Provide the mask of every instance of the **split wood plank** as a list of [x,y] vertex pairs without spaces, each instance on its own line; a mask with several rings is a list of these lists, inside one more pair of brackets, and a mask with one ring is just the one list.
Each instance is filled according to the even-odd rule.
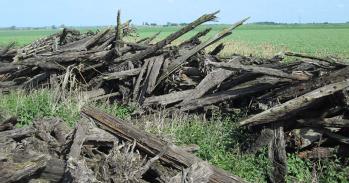
[[333,94],[346,88],[349,87],[349,81],[347,78],[346,80],[325,86],[317,89],[302,96],[293,99],[289,101],[265,111],[240,122],[240,126],[251,125],[258,125],[262,124],[271,123],[279,120],[282,118],[290,117],[300,111],[305,109],[308,106],[319,99]]

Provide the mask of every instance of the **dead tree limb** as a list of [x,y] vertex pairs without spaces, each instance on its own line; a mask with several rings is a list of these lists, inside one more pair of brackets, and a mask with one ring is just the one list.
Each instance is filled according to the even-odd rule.
[[187,44],[196,43],[199,41],[199,38],[204,36],[212,30],[212,28],[208,28],[198,33],[192,37],[188,40],[181,43],[179,46],[180,47],[187,45]]
[[147,94],[151,94],[154,91],[156,82],[160,72],[160,70],[163,64],[164,60],[164,59],[163,55],[155,57],[154,58],[154,63],[151,69],[150,76],[149,74],[149,79],[147,89]]
[[115,45],[117,49],[121,48],[123,46],[122,43],[123,31],[123,27],[121,21],[121,10],[118,10],[117,17],[116,35],[115,39],[116,41]]
[[145,60],[144,64],[142,65],[141,70],[136,81],[136,82],[133,92],[133,101],[136,102],[139,96],[140,86],[141,88],[141,83],[143,79],[144,74],[145,74],[148,67],[149,61],[150,60]]
[[197,109],[206,106],[210,105],[229,100],[231,100],[239,98],[256,93],[267,90],[274,87],[279,83],[286,82],[277,78],[265,77],[263,77],[253,81],[250,81],[251,84],[248,84],[244,83],[241,85],[235,86],[234,88],[224,91],[219,92],[209,95],[196,99],[191,100],[185,103],[177,105],[176,107],[180,107],[180,111],[189,111]]
[[117,72],[111,73],[103,77],[104,80],[109,80],[120,79],[128,77],[135,76],[139,74],[141,70],[140,68],[135,68],[137,69],[132,69],[124,71]]
[[308,55],[299,53],[291,52],[285,52],[285,55],[288,56],[298,57],[302,58],[306,58],[311,59],[318,60],[334,64],[340,65],[349,66],[349,63],[344,62],[337,60],[329,58],[324,58]]
[[157,96],[150,97],[146,98],[143,104],[144,106],[155,105],[161,105],[163,106],[181,101],[185,99],[189,94],[193,93],[193,90],[184,90],[186,91],[173,92],[165,95]]
[[212,65],[216,67],[222,68],[230,70],[235,70],[233,71],[241,70],[249,72],[262,74],[270,76],[274,76],[278,77],[291,79],[298,80],[308,80],[309,78],[310,77],[306,77],[294,75],[283,72],[283,71],[271,68],[257,66],[243,65],[239,63],[223,63],[211,62],[207,62],[207,64]]
[[119,63],[126,61],[131,61],[133,62],[138,60],[142,60],[148,56],[154,53],[158,50],[169,44],[176,39],[186,33],[205,22],[213,20],[217,17],[215,15],[220,11],[218,11],[211,14],[206,14],[202,16],[193,22],[184,27],[178,31],[168,36],[168,37],[161,41],[155,44],[151,47],[139,53],[130,56],[126,55],[114,60]]
[[277,106],[249,118],[239,123],[241,126],[250,125],[258,125],[267,123],[271,123],[279,120],[282,118],[286,118],[294,115],[301,110],[303,110],[308,106],[320,98],[325,97],[331,95],[348,87],[349,87],[349,79],[344,80],[344,81],[324,86],[302,96],[296,98]]
[[186,61],[189,58],[201,50],[212,44],[229,35],[233,32],[232,31],[241,25],[250,18],[246,18],[242,20],[234,24],[234,25],[229,28],[222,31],[206,41],[197,46],[190,50],[180,57],[174,60],[171,64],[167,70],[159,79],[156,85],[157,86],[165,79],[180,68]]
[[187,103],[188,101],[202,97],[205,94],[210,90],[220,84],[225,80],[233,75],[236,72],[232,71],[223,69],[217,69],[206,75],[206,76],[199,84],[199,85],[195,87],[194,91],[184,99],[183,104]]

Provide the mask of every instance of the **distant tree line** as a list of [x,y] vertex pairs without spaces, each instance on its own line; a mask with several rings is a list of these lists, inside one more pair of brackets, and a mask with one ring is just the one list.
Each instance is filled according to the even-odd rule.
[[[313,22],[315,23],[281,23],[269,21],[265,21],[261,22],[255,22],[250,24],[266,25],[294,25],[301,24],[299,25],[304,24],[337,24],[335,23],[326,22],[318,23]],[[349,23],[349,21],[347,22],[344,23]]]
[[[162,25],[163,27],[178,26],[184,26],[188,24],[186,23],[178,23],[168,22],[164,25]],[[142,25],[145,26],[160,26],[158,24],[154,23],[143,22]]]

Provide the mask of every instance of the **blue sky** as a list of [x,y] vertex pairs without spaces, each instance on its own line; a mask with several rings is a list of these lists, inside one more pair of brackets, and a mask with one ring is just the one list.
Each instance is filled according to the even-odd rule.
[[238,1],[230,0],[1,0],[0,7],[0,27],[17,26],[36,26],[59,25],[63,24],[74,26],[103,25],[111,25],[115,24],[115,19],[117,9],[122,9],[122,20],[132,19],[135,24],[142,24],[142,22],[154,22],[160,24],[164,24],[167,22],[190,22],[204,13],[212,12],[217,10],[221,10],[218,21],[220,23],[232,23],[244,17],[251,16],[250,22],[269,21],[294,23],[325,22],[345,22],[349,21],[349,0],[242,0]]

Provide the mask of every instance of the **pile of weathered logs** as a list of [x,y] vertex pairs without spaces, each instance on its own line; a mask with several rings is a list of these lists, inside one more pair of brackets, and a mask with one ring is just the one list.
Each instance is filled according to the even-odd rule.
[[0,123],[0,182],[4,183],[11,182],[74,182],[78,183],[95,182],[108,182],[112,183],[133,182],[160,182],[167,183],[198,182],[202,183],[211,182],[244,182],[243,180],[209,164],[193,155],[187,147],[178,147],[159,138],[148,134],[133,127],[127,122],[115,118],[92,108],[87,107],[82,110],[82,118],[75,129],[71,129],[60,119],[43,119],[35,121],[30,125],[22,128],[13,128],[17,121],[14,117]]
[[[271,158],[275,166],[275,179],[283,179],[286,173],[286,151],[301,152],[300,156],[308,158],[330,157],[340,153],[348,148],[349,140],[347,133],[349,125],[348,105],[349,101],[348,89],[349,83],[349,63],[335,58],[322,58],[289,52],[277,55],[271,59],[266,59],[236,55],[222,59],[218,55],[225,45],[220,44],[207,54],[204,49],[231,34],[233,30],[243,23],[246,19],[240,21],[210,38],[201,40],[211,29],[200,32],[188,40],[178,45],[170,45],[173,41],[201,24],[216,18],[217,12],[203,16],[160,41],[153,43],[157,35],[134,42],[126,42],[124,36],[131,33],[130,21],[122,24],[118,13],[116,28],[95,33],[91,32],[82,34],[76,31],[65,29],[61,32],[35,42],[22,48],[14,49],[12,44],[0,50],[0,89],[4,91],[18,88],[27,89],[50,86],[66,90],[78,88],[84,90],[86,97],[92,100],[108,99],[128,104],[136,104],[141,110],[137,113],[153,112],[161,107],[171,111],[194,112],[198,113],[216,110],[225,113],[247,108],[252,116],[240,122],[241,126],[249,126],[254,133],[261,133],[255,144],[251,145],[250,150],[254,151],[265,145],[269,144]],[[282,61],[285,56],[298,57],[296,61],[286,63]]]

